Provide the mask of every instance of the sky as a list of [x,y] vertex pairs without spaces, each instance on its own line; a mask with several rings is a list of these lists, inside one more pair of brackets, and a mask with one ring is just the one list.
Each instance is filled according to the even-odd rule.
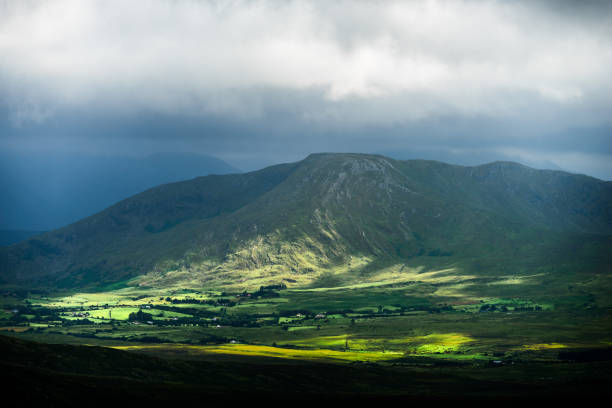
[[313,152],[353,152],[378,153],[404,159],[423,158],[472,165],[495,160],[514,160],[539,168],[561,169],[612,181],[612,1],[315,1],[47,0],[0,0],[0,152],[7,154],[30,151],[52,155],[65,153],[140,156],[158,152],[196,152],[215,156],[246,172],[274,163],[298,160]]

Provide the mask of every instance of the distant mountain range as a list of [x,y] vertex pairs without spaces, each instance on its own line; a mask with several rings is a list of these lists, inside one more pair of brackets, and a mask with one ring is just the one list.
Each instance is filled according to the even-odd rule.
[[498,152],[484,151],[469,151],[429,148],[427,149],[420,148],[416,148],[412,150],[402,149],[404,150],[382,151],[377,153],[397,160],[420,159],[434,160],[454,164],[468,166],[473,166],[496,161],[510,161],[522,164],[537,169],[542,169],[566,171],[555,163],[548,160],[527,159],[518,155],[511,155]]
[[0,230],[0,246],[8,246],[22,241],[32,236],[33,236],[41,233],[45,231],[33,231],[11,230]]
[[99,287],[118,283],[159,287],[211,287],[241,289],[277,284],[295,287],[341,286],[381,280],[392,281],[407,267],[421,270],[452,268],[477,276],[548,272],[556,267],[562,273],[573,273],[577,270],[609,271],[612,264],[612,183],[585,176],[550,170],[537,170],[511,162],[497,162],[471,167],[421,160],[400,161],[377,155],[349,154],[314,154],[299,162],[277,165],[246,174],[214,175],[158,186],[124,200],[99,213],[68,226],[39,235],[12,247],[0,249],[0,276],[5,283],[35,283],[65,287]]
[[123,199],[152,187],[165,183],[179,181],[205,175],[235,173],[240,171],[223,161],[211,156],[187,153],[158,154],[140,158],[78,154],[14,153],[0,153],[0,230],[34,231],[49,230],[61,227],[98,212]]

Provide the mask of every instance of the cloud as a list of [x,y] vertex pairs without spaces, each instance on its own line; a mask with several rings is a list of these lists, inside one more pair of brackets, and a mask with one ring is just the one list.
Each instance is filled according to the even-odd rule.
[[[204,112],[239,118],[259,117],[273,102],[264,100],[252,101],[260,88],[321,93],[318,105],[300,106],[306,119],[358,120],[371,122],[415,120],[433,115],[450,114],[507,116],[521,113],[526,103],[580,106],[593,94],[611,95],[612,35],[604,23],[587,16],[588,25],[578,23],[566,13],[549,13],[542,7],[529,7],[530,3],[451,1],[406,2],[402,1],[375,2],[169,1],[111,1],[68,0],[4,2],[0,24],[0,72],[3,97],[11,101],[27,98],[30,104],[12,103],[20,122],[28,116],[40,121],[40,112],[52,110],[54,106],[80,106],[87,104],[123,109],[145,109],[171,114],[197,115]],[[341,104],[361,100],[393,104],[388,111],[354,115]]]
[[555,162],[561,167],[612,178],[611,120],[612,102],[612,34],[610,1],[458,1],[245,1],[147,0],[139,1],[49,0],[0,1],[0,148],[33,147],[117,151],[184,149],[216,154],[245,169],[280,161],[295,160],[312,151],[437,151],[441,157],[471,156],[473,160],[485,157],[519,157],[528,162]]

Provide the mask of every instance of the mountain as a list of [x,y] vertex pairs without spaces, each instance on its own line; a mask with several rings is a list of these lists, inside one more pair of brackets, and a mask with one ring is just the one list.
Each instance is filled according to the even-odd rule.
[[227,288],[239,290],[280,283],[292,287],[340,286],[398,279],[409,270],[455,268],[476,276],[535,273],[556,268],[562,273],[574,273],[575,268],[609,272],[612,261],[612,184],[590,177],[549,170],[537,170],[508,161],[468,167],[423,160],[399,161],[376,155],[348,154],[314,154],[299,162],[277,165],[252,173],[208,176],[156,187],[131,197],[91,217],[0,250],[0,273],[4,282],[45,284],[66,287],[98,287],[122,282],[129,285]]
[[0,197],[0,228],[7,230],[52,230],[98,212],[123,199],[152,187],[165,183],[179,181],[205,175],[235,173],[239,171],[220,159],[210,156],[188,153],[171,153],[157,154],[139,158],[68,153],[60,154],[38,153],[0,154],[0,188],[3,193]]
[[17,243],[26,239],[32,236],[42,233],[42,231],[32,231],[10,230],[0,230],[0,246],[8,246]]
[[453,164],[468,166],[475,166],[484,163],[496,161],[512,161],[537,169],[542,169],[566,171],[555,163],[548,160],[527,159],[518,155],[513,155],[500,152],[488,151],[470,151],[452,150],[441,148],[413,148],[415,149],[385,151],[381,151],[376,153],[398,160],[404,160],[417,158],[440,161]]

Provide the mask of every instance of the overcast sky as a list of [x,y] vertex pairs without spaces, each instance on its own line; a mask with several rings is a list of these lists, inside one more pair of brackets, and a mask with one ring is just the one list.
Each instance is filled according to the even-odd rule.
[[57,1],[0,0],[0,151],[40,151],[140,155],[162,151],[190,151],[215,155],[247,171],[272,163],[297,160],[312,152],[329,151],[378,152],[402,158],[432,158],[469,165],[497,159],[517,160],[534,166],[566,169],[612,181],[612,2],[536,1],[193,1],[166,0],[118,1],[61,0]]

